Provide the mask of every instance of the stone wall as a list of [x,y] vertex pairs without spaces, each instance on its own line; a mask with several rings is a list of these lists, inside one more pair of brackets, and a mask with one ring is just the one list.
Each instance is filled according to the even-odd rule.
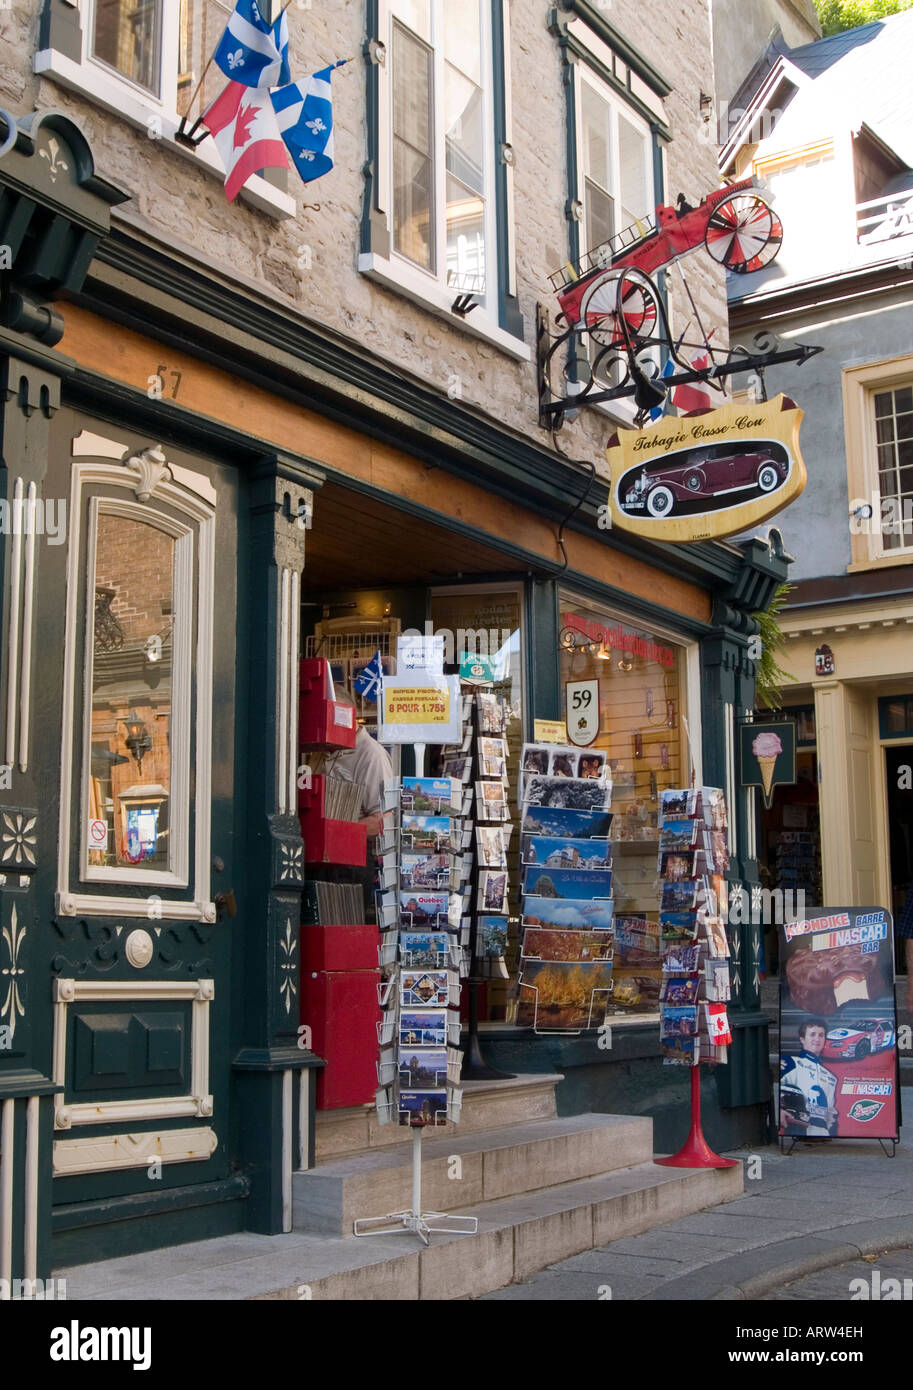
[[[366,152],[365,81],[360,57],[334,75],[335,169],[307,187],[290,175],[298,216],[278,222],[239,200],[229,206],[220,181],[185,156],[52,80],[31,75],[32,57],[38,46],[38,0],[14,0],[12,8],[0,12],[0,101],[21,116],[36,107],[62,109],[81,126],[91,145],[99,172],[130,191],[133,199],[113,213],[116,219],[340,333],[403,371],[447,392],[458,379],[462,401],[544,445],[550,436],[536,425],[535,368],[470,335],[455,319],[444,320],[360,275],[356,268]],[[511,0],[512,97],[518,291],[529,345],[533,345],[537,301],[556,306],[546,278],[567,256],[565,107],[559,46],[547,27],[547,8],[536,0]],[[700,91],[714,92],[709,0],[611,0],[606,16],[675,86],[666,103],[675,137],[665,156],[667,200],[682,190],[692,202],[718,185],[715,145],[699,110]],[[356,0],[329,0],[309,9],[288,9],[294,70],[316,69],[336,58],[360,54],[364,38],[364,6]],[[715,329],[714,342],[726,343],[724,277],[702,250],[687,260],[687,274],[705,329]],[[612,425],[608,415],[590,409],[561,433],[561,445],[570,456],[600,461]],[[676,270],[669,275],[675,328],[680,334],[690,317]],[[319,213],[303,207],[319,201]]]

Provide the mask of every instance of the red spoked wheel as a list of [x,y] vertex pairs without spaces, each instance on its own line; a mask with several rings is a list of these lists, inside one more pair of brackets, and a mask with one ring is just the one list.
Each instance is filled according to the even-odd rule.
[[783,234],[782,224],[765,200],[756,194],[743,194],[726,200],[719,205],[710,216],[705,235],[705,245],[710,255],[728,270],[741,274],[747,274],[764,268],[774,260],[781,246]]
[[616,346],[624,342],[626,336],[619,317],[624,318],[628,338],[637,341],[649,340],[656,331],[659,315],[658,304],[651,286],[626,276],[620,306],[618,293],[620,277],[625,273],[616,270],[598,278],[581,303],[581,316],[596,343],[604,347]]

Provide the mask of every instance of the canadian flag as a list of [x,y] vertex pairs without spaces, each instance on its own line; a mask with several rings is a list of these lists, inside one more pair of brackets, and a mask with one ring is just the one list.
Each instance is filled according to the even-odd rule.
[[249,87],[230,81],[222,92],[203,114],[203,120],[213,137],[226,173],[225,184],[226,197],[230,203],[251,176],[268,167],[288,168],[288,159],[268,90]]
[[[710,386],[703,382],[684,383],[673,388],[671,402],[674,407],[683,413],[711,409],[713,405]],[[705,351],[696,353],[691,359],[692,369],[696,371],[708,370],[710,363],[709,354]]]

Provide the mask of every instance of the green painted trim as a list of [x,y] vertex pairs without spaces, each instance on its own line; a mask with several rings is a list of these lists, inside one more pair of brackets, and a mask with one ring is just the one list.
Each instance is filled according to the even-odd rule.
[[259,1048],[244,1048],[237,1054],[232,1063],[232,1069],[236,1071],[267,1073],[284,1071],[292,1069],[321,1069],[326,1066],[326,1061],[308,1050],[278,1046]]
[[672,135],[671,128],[657,120],[656,112],[642,101],[607,67],[583,44],[569,33],[566,38],[560,40],[563,49],[570,50],[578,60],[583,62],[600,77],[603,82],[614,91],[646,121],[671,141]]
[[509,208],[508,190],[509,168],[502,155],[507,142],[507,86],[505,67],[511,56],[506,52],[504,30],[504,0],[491,0],[491,16],[494,130],[495,191],[497,287],[498,295],[498,321],[501,328],[523,341],[525,336],[525,325],[517,294],[509,294],[507,289],[514,266],[510,265]]
[[53,1208],[52,1221],[54,1234],[94,1226],[107,1226],[113,1221],[124,1220],[186,1210],[203,1206],[246,1199],[250,1189],[250,1182],[244,1175],[235,1174],[219,1181],[167,1189],[154,1193],[139,1193],[118,1197],[63,1204]]
[[[526,644],[526,737],[533,740],[533,718],[556,719],[561,718],[561,693],[558,645],[559,618],[558,585],[554,579],[532,581],[527,585]],[[520,1030],[525,1034],[532,1035],[530,1030]]]
[[15,1070],[0,1072],[0,1100],[4,1099],[27,1098],[34,1095],[42,1096],[60,1093],[65,1089],[63,1085],[59,1085],[39,1072],[28,1068],[20,1068]]
[[608,19],[587,0],[560,0],[559,9],[576,15],[601,39],[613,49],[658,96],[665,97],[672,92],[673,86],[656,67],[635,48]]
[[574,64],[566,59],[567,50],[563,50],[565,57],[562,74],[565,92],[566,114],[567,196],[565,213],[568,225],[568,241],[569,259],[572,265],[576,265],[582,253],[580,221],[573,216],[572,209],[580,194],[580,175],[577,156],[577,102]]
[[366,18],[366,36],[362,51],[365,63],[367,159],[363,167],[365,183],[361,223],[361,241],[360,248],[363,253],[374,253],[388,258],[391,251],[391,239],[385,216],[380,211],[377,200],[377,165],[379,141],[379,87],[378,66],[372,57],[372,45],[380,41],[378,0],[368,0]]

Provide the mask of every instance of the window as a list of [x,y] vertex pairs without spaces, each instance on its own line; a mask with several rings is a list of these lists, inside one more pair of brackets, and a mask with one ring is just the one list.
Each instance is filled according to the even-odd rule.
[[[47,46],[34,56],[34,70],[89,99],[208,170],[221,181],[225,176],[212,140],[205,140],[195,150],[172,142],[182,116],[187,114],[199,82],[234,5],[230,0],[111,0],[84,0],[77,10],[61,4],[48,7]],[[239,196],[275,218],[295,215],[295,199],[260,175],[252,177]],[[226,79],[213,63],[193,104],[194,116],[219,93]]]
[[578,166],[580,170],[579,199],[582,205],[581,225],[584,229],[585,251],[596,247],[653,210],[654,196],[652,151],[649,129],[634,113],[623,111],[595,76],[581,70],[579,76]]
[[878,481],[882,507],[882,543],[885,553],[913,548],[913,384],[873,393],[874,417],[878,466]]
[[[528,358],[515,293],[511,221],[512,181],[506,70],[508,6],[499,0],[375,0],[377,65],[369,74],[369,208],[359,265],[363,272],[479,336],[490,338],[516,357]],[[460,295],[472,296],[473,312],[455,316],[454,305]]]
[[913,358],[907,356],[847,369],[843,373],[843,383],[851,558],[848,571],[909,563],[913,552]]

